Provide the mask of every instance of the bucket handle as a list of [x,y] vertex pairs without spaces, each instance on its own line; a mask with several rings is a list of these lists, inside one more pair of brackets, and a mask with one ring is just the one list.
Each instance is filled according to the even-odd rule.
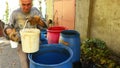
[[25,26],[24,24],[23,30],[24,30],[28,22],[28,18],[25,22]]

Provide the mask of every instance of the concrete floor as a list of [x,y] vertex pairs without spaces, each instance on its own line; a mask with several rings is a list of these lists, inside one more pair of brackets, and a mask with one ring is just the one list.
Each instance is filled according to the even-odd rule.
[[17,54],[16,48],[11,48],[10,45],[9,41],[4,38],[5,37],[0,37],[0,68],[21,68],[19,58]]

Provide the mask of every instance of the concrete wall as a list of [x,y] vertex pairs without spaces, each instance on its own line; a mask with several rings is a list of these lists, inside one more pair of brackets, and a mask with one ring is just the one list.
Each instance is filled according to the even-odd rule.
[[76,0],[76,23],[75,21],[76,27],[75,25],[77,31],[79,31],[81,35],[81,39],[83,40],[88,37],[94,38],[98,38],[106,42],[109,48],[113,50],[113,51],[119,55],[120,55],[120,35],[119,37],[120,31],[120,0]]
[[80,33],[81,40],[85,40],[87,37],[88,28],[88,24],[89,10],[89,4],[90,0],[76,0],[76,16],[75,20],[76,18],[75,23],[75,30],[79,31]]
[[91,24],[91,37],[96,37],[101,39],[107,42],[108,47],[113,50],[118,54],[120,55],[120,38],[119,33],[120,35],[120,0],[94,0],[93,7],[93,11],[91,21],[92,21]]

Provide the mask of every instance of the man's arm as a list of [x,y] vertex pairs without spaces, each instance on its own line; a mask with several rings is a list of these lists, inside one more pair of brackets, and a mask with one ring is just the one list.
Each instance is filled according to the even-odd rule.
[[10,40],[11,39],[10,35],[12,35],[13,31],[12,30],[14,29],[15,19],[14,14],[15,16],[15,12],[13,11],[10,17],[8,24],[6,24],[3,30],[4,35],[6,38],[6,39]]
[[[42,26],[43,28],[47,28],[47,23],[45,19],[46,18],[43,18],[42,12],[38,10],[38,9],[34,7],[35,15],[34,13],[33,17],[38,18],[38,17],[35,16],[39,16],[40,19],[39,20],[39,24],[41,20],[42,23],[43,21],[44,26]],[[38,27],[42,27],[40,26],[42,25],[38,25]]]

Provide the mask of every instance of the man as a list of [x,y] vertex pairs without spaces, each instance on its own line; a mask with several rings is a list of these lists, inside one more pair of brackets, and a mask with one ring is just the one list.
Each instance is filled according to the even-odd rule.
[[[22,68],[29,68],[29,64],[27,54],[23,52],[21,47],[21,43],[19,42],[22,42],[19,38],[20,38],[19,33],[20,30],[23,29],[24,26],[27,19],[29,19],[27,20],[31,23],[27,23],[26,28],[34,28],[39,27],[40,29],[43,28],[47,28],[46,24],[44,22],[44,18],[42,16],[41,12],[37,9],[34,7],[32,7],[33,3],[32,4],[32,0],[19,0],[20,6],[21,7],[13,11],[11,15],[9,20],[9,24],[5,27],[4,31],[6,38],[10,39],[11,40],[16,41],[20,43],[20,44],[19,44],[17,49],[21,64]],[[35,20],[37,19],[38,21]],[[14,28],[14,33],[13,31]],[[17,40],[14,39],[16,39],[17,37]],[[16,33],[15,31],[16,29]],[[38,22],[39,21],[41,22]]]

